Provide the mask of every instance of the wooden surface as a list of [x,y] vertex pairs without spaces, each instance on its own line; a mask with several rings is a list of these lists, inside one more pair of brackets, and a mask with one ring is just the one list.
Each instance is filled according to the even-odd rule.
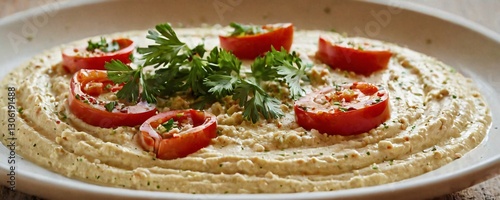
[[[446,11],[463,17],[482,25],[500,34],[500,0],[424,0],[411,0],[412,2]],[[491,200],[500,199],[500,175],[469,188],[450,194],[441,197],[435,198],[435,200],[468,199],[484,199]],[[0,18],[21,11],[46,4],[46,3],[68,1],[66,0],[0,0]],[[12,192],[3,186],[0,192],[0,196],[3,199],[41,199],[39,198],[18,192]]]

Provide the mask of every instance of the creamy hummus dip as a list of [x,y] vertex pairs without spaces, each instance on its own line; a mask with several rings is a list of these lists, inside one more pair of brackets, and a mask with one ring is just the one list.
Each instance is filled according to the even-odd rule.
[[[284,101],[281,107],[286,116],[275,120],[261,120],[254,124],[242,118],[242,111],[229,97],[227,104],[216,103],[205,110],[217,116],[219,135],[211,141],[210,145],[186,157],[172,160],[161,160],[141,148],[133,138],[139,127],[100,128],[84,123],[68,110],[69,83],[72,75],[63,70],[61,64],[61,51],[69,46],[84,45],[88,39],[48,50],[13,71],[2,80],[1,88],[15,87],[18,112],[16,120],[17,152],[26,159],[43,167],[68,177],[95,184],[129,189],[191,193],[280,193],[328,191],[377,185],[394,182],[414,177],[438,168],[459,158],[479,144],[486,135],[491,122],[490,112],[474,83],[450,67],[431,57],[392,44],[361,38],[347,38],[331,32],[296,30],[292,50],[298,52],[304,61],[315,64],[307,73],[311,82],[304,82],[303,87],[307,94],[334,83],[362,81],[383,85],[390,94],[391,118],[384,123],[368,132],[351,136],[343,136],[322,134],[315,130],[305,130],[296,123],[293,108],[293,101]],[[332,69],[314,58],[319,34],[357,42],[367,42],[390,50],[393,54],[387,69],[374,73],[369,77]],[[177,35],[191,47],[203,41],[210,48],[218,44],[218,35],[229,32],[219,27],[203,28],[176,28]],[[145,39],[146,31],[134,31],[104,36],[108,38],[126,37],[135,41],[138,46],[145,46],[151,42]],[[173,97],[159,110],[187,109],[190,103],[179,97]],[[0,98],[2,130],[7,130],[7,98]],[[3,132],[0,138],[4,145],[8,144],[8,134]],[[2,89],[1,96],[7,97],[7,89]],[[249,63],[244,62],[243,71],[248,68]]]

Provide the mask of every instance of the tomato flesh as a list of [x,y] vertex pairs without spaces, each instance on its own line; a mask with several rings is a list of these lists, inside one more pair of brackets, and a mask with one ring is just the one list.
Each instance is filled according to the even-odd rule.
[[280,50],[282,47],[289,52],[293,41],[293,36],[294,28],[292,24],[288,23],[286,24],[271,24],[262,26],[262,29],[269,31],[267,32],[253,35],[233,36],[219,36],[220,44],[222,48],[233,53],[237,57],[241,59],[253,59],[270,51],[272,47],[277,50]]
[[390,118],[389,100],[389,96],[386,90],[369,83],[361,82],[350,83],[334,87],[328,87],[316,92],[307,95],[296,101],[294,107],[297,123],[304,128],[308,130],[315,129],[321,133],[325,133],[333,135],[352,135],[366,132],[378,126]]
[[[136,138],[144,150],[154,152],[159,159],[173,159],[185,157],[209,145],[211,141],[211,139],[217,137],[217,122],[215,116],[206,112],[189,109],[190,110],[177,110],[160,113],[150,118],[143,123],[140,128],[140,134],[136,135]],[[162,136],[157,130],[157,128],[170,120],[172,120],[176,123],[182,124],[186,123],[191,127],[166,137]]]
[[126,64],[131,62],[130,57],[134,49],[134,43],[131,39],[121,38],[111,41],[119,44],[119,50],[111,52],[103,52],[98,50],[94,51],[87,51],[86,47],[76,48],[71,48],[65,49],[62,53],[62,57],[63,59],[62,64],[64,68],[67,72],[74,73],[81,69],[90,69],[105,70],[104,66],[106,62],[110,62],[112,60],[119,60]]
[[392,55],[391,51],[378,49],[372,49],[370,45],[362,43],[363,44],[355,44],[359,46],[357,47],[339,44],[335,44],[331,41],[324,37],[320,36],[319,38],[318,49],[316,56],[319,60],[333,68],[337,68],[343,70],[352,71],[358,74],[366,75],[367,76],[377,71],[387,68],[390,59]]
[[107,78],[107,72],[104,70],[90,70],[82,69],[73,75],[70,84],[70,93],[68,98],[69,108],[72,113],[77,117],[88,124],[99,127],[106,128],[121,126],[134,126],[142,124],[147,119],[156,114],[157,109],[155,107],[144,102],[140,102],[135,105],[125,105],[122,103],[117,103],[111,112],[106,110],[104,106],[110,102],[96,98],[103,93],[110,92],[118,91],[122,86],[115,84]]

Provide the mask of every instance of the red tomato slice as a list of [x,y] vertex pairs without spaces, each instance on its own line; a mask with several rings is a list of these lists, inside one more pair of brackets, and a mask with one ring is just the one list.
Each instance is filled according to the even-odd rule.
[[62,53],[63,62],[62,63],[63,67],[69,72],[72,73],[76,72],[81,69],[92,69],[105,70],[104,66],[106,62],[110,62],[112,60],[119,60],[125,64],[130,63],[130,56],[134,48],[133,41],[129,39],[123,38],[112,40],[119,45],[119,50],[111,52],[104,52],[99,50],[91,51],[87,51],[86,47],[76,48],[71,48],[65,49]]
[[293,37],[294,27],[291,23],[285,24],[275,24],[265,25],[261,28],[269,32],[252,35],[234,36],[219,36],[220,44],[222,48],[233,53],[237,57],[241,59],[253,59],[259,56],[264,54],[269,51],[271,51],[271,47],[273,47],[277,50],[280,50],[282,47],[288,51],[290,50],[293,41]]
[[349,42],[347,44],[341,43],[333,43],[325,38],[320,36],[319,38],[318,49],[316,56],[319,60],[333,68],[338,68],[344,70],[352,71],[356,73],[368,76],[374,72],[387,68],[387,66],[392,55],[391,51],[380,49],[375,49],[367,43],[357,44],[353,44]]
[[147,119],[155,115],[157,110],[155,107],[144,102],[141,102],[135,105],[126,105],[117,101],[111,111],[106,110],[105,105],[112,101],[101,100],[97,98],[100,95],[109,92],[115,92],[121,89],[121,85],[115,84],[107,78],[107,72],[104,70],[90,70],[82,69],[73,75],[70,84],[70,93],[68,99],[70,111],[77,117],[83,121],[91,125],[106,128],[121,126],[134,126],[142,124]]
[[389,97],[387,91],[382,88],[369,83],[361,82],[350,83],[334,87],[328,87],[314,93],[309,94],[295,102],[294,109],[296,117],[297,123],[305,129],[315,129],[322,133],[334,135],[350,135],[364,133],[378,126],[382,123],[390,118]]
[[[145,150],[155,152],[158,159],[173,159],[185,157],[209,145],[212,138],[217,137],[217,123],[216,118],[214,115],[200,111],[190,109],[188,110],[177,110],[160,113],[150,118],[143,123],[140,128],[141,133],[135,136],[139,143]],[[162,124],[169,123],[173,126],[171,130],[165,130],[159,134],[159,127],[163,128]]]

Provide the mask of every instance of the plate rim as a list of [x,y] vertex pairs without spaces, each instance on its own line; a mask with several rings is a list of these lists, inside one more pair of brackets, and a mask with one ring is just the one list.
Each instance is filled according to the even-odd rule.
[[[357,198],[380,193],[380,188],[384,189],[388,185],[394,185],[393,189],[399,191],[414,190],[419,188],[428,187],[428,185],[437,184],[450,183],[465,176],[473,176],[482,173],[500,174],[500,154],[486,160],[458,170],[451,174],[440,175],[440,176],[407,182],[404,181],[374,186],[327,192],[321,192],[307,193],[307,196],[299,195],[305,193],[253,194],[192,194],[165,192],[148,191],[118,188],[105,186],[101,186],[80,181],[78,185],[65,185],[42,175],[20,171],[18,172],[22,179],[31,180],[35,180],[42,184],[55,184],[71,190],[78,190],[88,192],[99,195],[113,195],[113,197],[138,198],[180,198],[182,199],[203,197],[208,199],[215,198],[219,199],[252,198],[281,199],[282,198],[293,199],[314,198]],[[452,23],[495,41],[500,45],[500,34],[482,25],[457,15],[435,8],[422,5],[412,2],[398,1],[398,5],[403,9],[415,12]],[[0,27],[44,12],[43,8],[39,7],[18,12],[0,19]],[[58,2],[57,1],[50,4],[59,4],[58,10],[63,10],[86,5],[97,4],[105,2],[118,2],[118,0],[77,0]],[[390,6],[391,0],[357,0],[364,2],[381,5]],[[1,164],[0,166],[0,172],[8,171]],[[493,123],[488,130],[488,135],[493,127]],[[77,181],[76,179],[70,179]]]

